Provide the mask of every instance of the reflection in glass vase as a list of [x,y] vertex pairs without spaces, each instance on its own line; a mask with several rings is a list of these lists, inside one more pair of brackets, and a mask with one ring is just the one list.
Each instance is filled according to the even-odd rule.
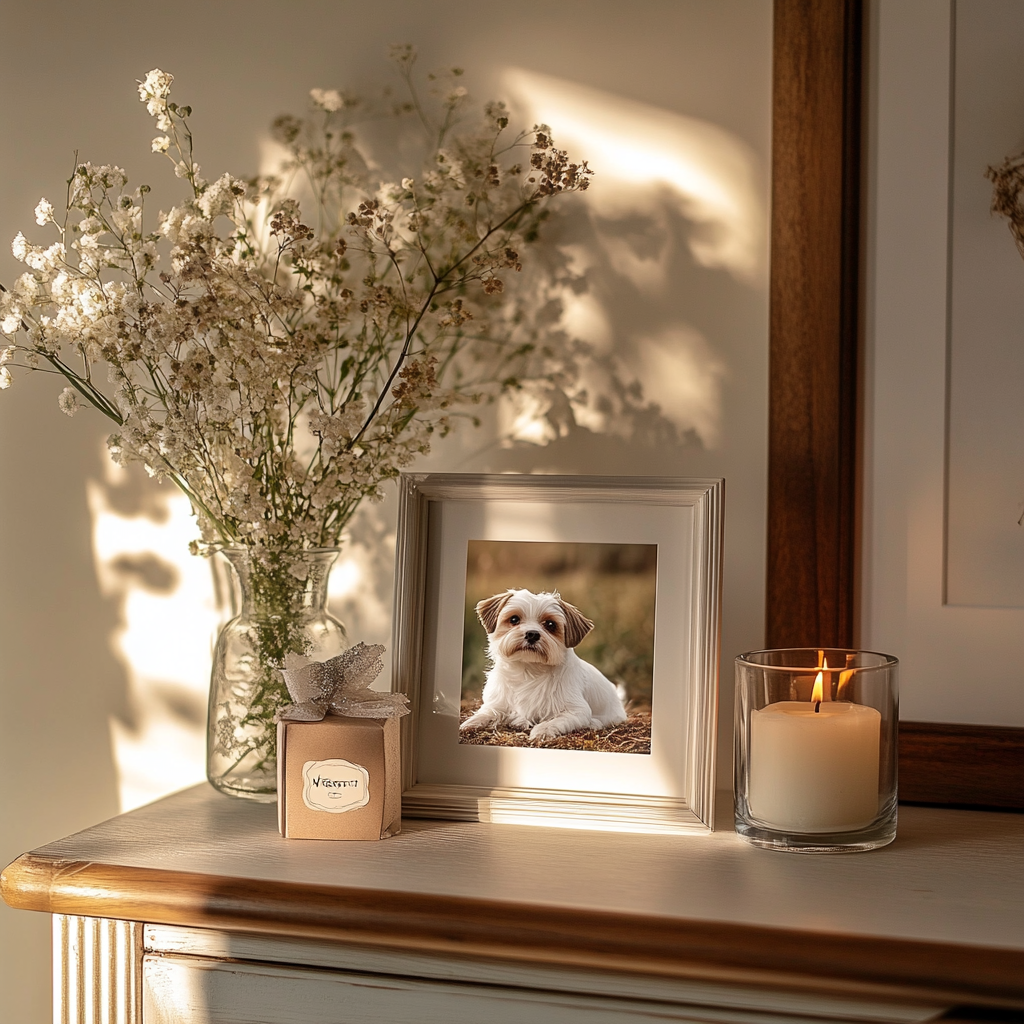
[[213,654],[207,738],[207,776],[212,785],[225,794],[265,802],[276,800],[276,712],[290,701],[281,669],[291,659],[328,660],[348,647],[345,627],[326,611],[329,572],[339,552],[336,547],[256,555],[247,548],[231,548],[220,552],[233,569],[237,613],[221,628]]

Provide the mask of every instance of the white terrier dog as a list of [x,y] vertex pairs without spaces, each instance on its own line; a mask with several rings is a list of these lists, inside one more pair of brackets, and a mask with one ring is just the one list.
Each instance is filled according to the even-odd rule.
[[598,669],[578,657],[574,650],[595,625],[556,593],[534,593],[527,590],[509,590],[477,603],[476,612],[488,635],[488,654],[494,666],[487,672],[481,708],[460,726],[461,731],[506,724],[519,728],[530,728],[530,741],[542,741],[580,729],[602,729],[625,721],[627,716],[615,686]]

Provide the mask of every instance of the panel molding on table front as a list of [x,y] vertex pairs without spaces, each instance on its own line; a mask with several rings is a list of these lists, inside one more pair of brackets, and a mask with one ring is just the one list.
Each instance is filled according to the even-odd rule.
[[676,979],[521,964],[449,955],[445,956],[272,936],[234,934],[217,930],[147,924],[144,935],[145,952],[261,962],[446,981],[458,981],[515,988],[643,1000],[744,1013],[769,1012],[803,1017],[816,1014],[852,1021],[867,1020],[914,1024],[936,1018],[947,1006],[933,1002],[898,1002],[840,996],[824,993],[805,993],[692,979]]
[[54,915],[53,920],[53,996],[54,1024],[142,1024],[141,1008],[142,925],[136,922],[69,915]]
[[[310,969],[273,963],[226,962],[206,957],[147,954],[143,967],[145,1024],[273,1024],[378,1024],[384,1018],[391,1024],[519,1024],[531,1018],[553,1024],[652,1024],[671,1021],[722,1024],[792,1024],[792,1014],[679,1004],[642,998],[545,991],[463,981],[440,981],[390,975]],[[875,1005],[864,1014],[840,1018],[808,1006],[800,1018],[805,1024],[829,1024],[841,1019],[882,1024],[909,1019],[904,1015],[888,1016]]]

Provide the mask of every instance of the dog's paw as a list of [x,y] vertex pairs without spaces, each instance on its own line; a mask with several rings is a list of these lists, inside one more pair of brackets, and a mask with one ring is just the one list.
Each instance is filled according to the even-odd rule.
[[550,721],[540,723],[533,727],[529,735],[530,742],[533,742],[549,740],[563,734],[564,730],[558,727],[558,725]]
[[460,724],[460,731],[474,730],[489,727],[493,722],[493,716],[476,713],[469,718],[464,722]]

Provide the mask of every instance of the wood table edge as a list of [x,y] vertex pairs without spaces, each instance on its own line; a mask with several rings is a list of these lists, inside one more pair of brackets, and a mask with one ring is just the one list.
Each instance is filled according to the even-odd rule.
[[657,916],[442,895],[250,879],[46,857],[37,851],[18,858],[0,875],[0,894],[11,907],[42,912],[320,940],[442,955],[692,980],[714,980],[748,986],[882,998],[1024,1007],[1024,951],[995,947],[875,937]]

